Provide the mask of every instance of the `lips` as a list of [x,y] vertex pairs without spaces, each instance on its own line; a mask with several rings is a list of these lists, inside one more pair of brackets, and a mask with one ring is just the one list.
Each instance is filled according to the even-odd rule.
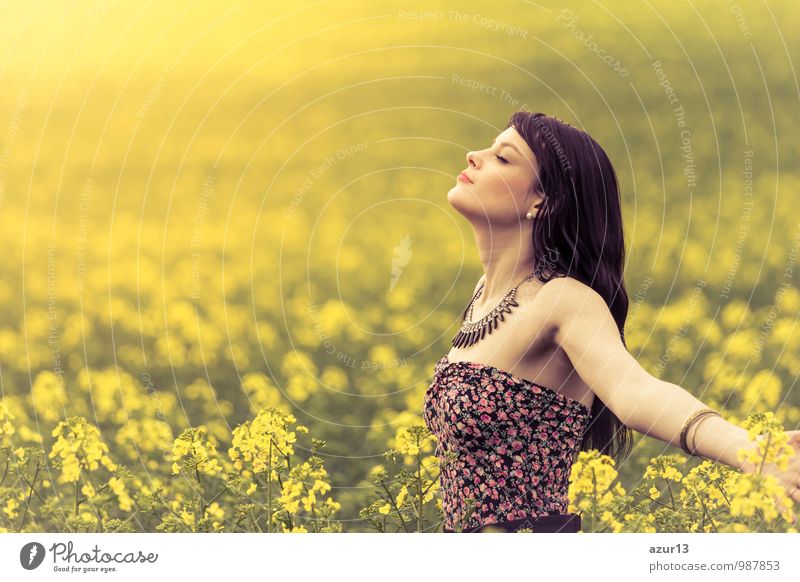
[[459,177],[466,181],[467,181],[472,184],[473,182],[469,177],[463,170],[459,175]]

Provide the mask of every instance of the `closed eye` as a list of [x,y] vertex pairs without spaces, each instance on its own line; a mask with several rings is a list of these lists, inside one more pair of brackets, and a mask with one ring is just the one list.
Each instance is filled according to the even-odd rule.
[[506,159],[499,155],[496,155],[497,158],[503,163],[508,163],[508,161]]

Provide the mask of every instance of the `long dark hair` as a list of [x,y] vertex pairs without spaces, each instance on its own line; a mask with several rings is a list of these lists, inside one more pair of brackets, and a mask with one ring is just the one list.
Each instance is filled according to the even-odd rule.
[[[513,126],[525,140],[535,155],[539,165],[538,185],[544,198],[534,219],[532,239],[535,263],[543,268],[541,279],[544,283],[555,277],[570,276],[589,286],[605,299],[617,325],[622,342],[625,347],[624,328],[629,302],[623,278],[625,248],[620,200],[616,173],[607,155],[597,142],[586,133],[552,116],[523,110],[512,114],[505,128]],[[593,402],[591,424],[584,435],[581,450],[595,449],[618,460],[630,453],[632,433],[597,396]]]

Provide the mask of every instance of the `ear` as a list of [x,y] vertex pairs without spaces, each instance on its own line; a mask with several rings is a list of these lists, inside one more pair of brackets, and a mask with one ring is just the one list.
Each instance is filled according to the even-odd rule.
[[536,190],[531,194],[532,200],[532,207],[537,209],[541,207],[545,202],[545,198],[544,193],[540,190]]

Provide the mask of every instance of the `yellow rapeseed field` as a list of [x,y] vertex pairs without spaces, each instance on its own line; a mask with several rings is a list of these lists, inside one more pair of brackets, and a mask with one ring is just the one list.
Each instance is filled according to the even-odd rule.
[[[470,150],[489,145],[511,113],[523,106],[556,115],[586,129],[606,148],[619,173],[629,253],[625,274],[631,304],[626,330],[627,346],[649,372],[685,387],[762,443],[761,456],[784,464],[792,453],[783,431],[799,426],[800,300],[795,264],[800,243],[798,215],[797,82],[777,25],[798,19],[793,2],[734,13],[727,7],[588,2],[577,20],[551,1],[538,10],[526,4],[426,2],[427,16],[401,3],[198,2],[190,6],[89,0],[69,4],[16,2],[1,7],[0,208],[0,532],[276,532],[441,531],[436,442],[421,420],[423,398],[436,362],[447,350],[480,269],[471,229],[444,199]],[[637,434],[632,457],[621,466],[597,451],[581,452],[571,471],[569,501],[585,532],[797,532],[792,503],[770,475],[745,475]]]

